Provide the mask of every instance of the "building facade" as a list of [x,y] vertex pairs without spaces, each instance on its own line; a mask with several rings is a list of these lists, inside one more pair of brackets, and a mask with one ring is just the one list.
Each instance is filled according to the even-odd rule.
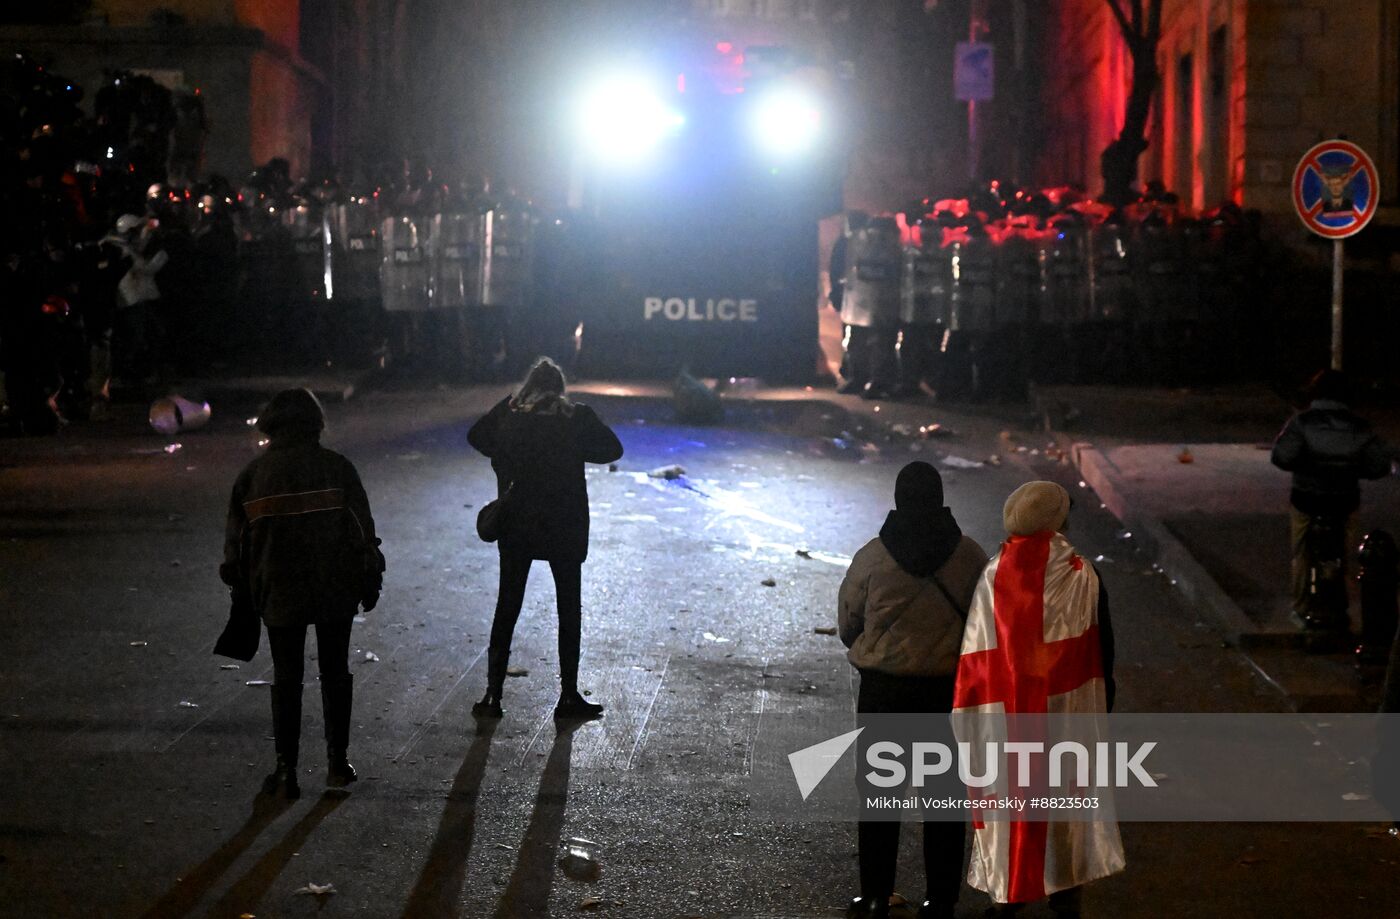
[[198,93],[203,103],[207,130],[201,171],[237,177],[273,157],[286,157],[294,175],[323,170],[374,143],[379,132],[374,118],[391,94],[383,85],[393,68],[395,26],[405,0],[164,0],[159,6],[140,0],[92,0],[74,21],[46,21],[41,16],[0,17],[0,46],[29,54],[92,91],[102,83],[107,72],[121,70],[143,73],[176,92]]
[[[1227,201],[1261,211],[1269,223],[1283,229],[1292,218],[1290,182],[1296,161],[1316,142],[1341,135],[1363,146],[1377,163],[1383,195],[1378,224],[1400,226],[1400,138],[1400,1],[1378,0],[1163,0],[1162,30],[1156,56],[1160,79],[1153,100],[1148,149],[1138,164],[1142,181],[1160,180],[1189,207],[1199,210]],[[1104,0],[1061,0],[1044,6],[1043,129],[1037,174],[1043,182],[1080,182],[1095,192],[1101,188],[1099,155],[1120,129],[1133,72],[1129,51]]]

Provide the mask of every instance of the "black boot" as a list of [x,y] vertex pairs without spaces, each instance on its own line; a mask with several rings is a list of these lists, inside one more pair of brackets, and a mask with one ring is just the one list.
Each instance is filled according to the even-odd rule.
[[598,718],[603,715],[604,709],[602,705],[588,702],[576,689],[570,690],[566,689],[562,693],[559,701],[554,711],[554,718],[558,720],[588,720]]
[[847,919],[887,919],[889,912],[888,898],[875,898],[862,896],[851,899],[846,912]]
[[476,718],[503,718],[501,700],[509,657],[509,651],[494,650],[488,650],[488,686],[486,692],[480,701],[473,706],[472,713]]
[[321,688],[327,748],[327,785],[334,787],[343,787],[357,780],[356,770],[347,760],[348,741],[353,695],[353,675],[347,673],[341,676],[322,679]]
[[263,784],[263,793],[270,795],[280,794],[288,800],[298,799],[300,795],[297,773],[302,706],[302,684],[280,684],[274,683],[270,693],[273,718],[275,747],[277,760],[275,771],[266,777]]

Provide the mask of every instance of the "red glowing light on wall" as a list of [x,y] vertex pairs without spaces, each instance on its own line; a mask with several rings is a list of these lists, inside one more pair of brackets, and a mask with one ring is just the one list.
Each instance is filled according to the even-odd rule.
[[716,42],[715,49],[720,55],[729,55],[733,50],[733,44],[727,41]]

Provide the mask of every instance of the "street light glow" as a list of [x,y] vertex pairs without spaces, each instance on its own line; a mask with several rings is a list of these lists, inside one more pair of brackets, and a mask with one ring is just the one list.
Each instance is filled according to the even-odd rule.
[[684,124],[684,116],[667,106],[650,82],[639,77],[618,75],[602,79],[584,95],[579,112],[579,130],[588,147],[596,157],[606,160],[634,161],[644,156],[662,140]]
[[821,133],[822,112],[815,100],[799,89],[788,87],[773,90],[759,100],[754,110],[753,127],[757,141],[762,149],[770,154],[789,155],[804,153],[812,147]]

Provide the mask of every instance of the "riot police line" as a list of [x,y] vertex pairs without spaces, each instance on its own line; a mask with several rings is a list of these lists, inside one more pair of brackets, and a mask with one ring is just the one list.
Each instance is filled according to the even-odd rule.
[[944,398],[1020,398],[1030,383],[1127,383],[1181,385],[1214,381],[1242,371],[1241,354],[1251,323],[1261,259],[1257,222],[1231,204],[1194,216],[1182,213],[1171,195],[1157,193],[1126,208],[1110,208],[1067,189],[999,195],[996,185],[971,199],[925,200],[899,214],[848,213],[831,259],[832,301],[846,327],[842,390],[877,399],[929,390]]

